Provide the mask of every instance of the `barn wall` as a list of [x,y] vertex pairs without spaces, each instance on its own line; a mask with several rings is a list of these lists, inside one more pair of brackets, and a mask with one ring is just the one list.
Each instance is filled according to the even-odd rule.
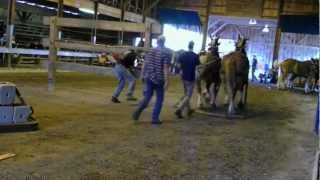
[[311,58],[315,58],[318,57],[319,59],[319,43],[320,39],[318,35],[310,35],[291,33],[283,33],[282,36],[281,43],[279,51],[279,60],[282,61],[285,59],[290,58],[294,58],[300,60],[307,60]]
[[[244,17],[255,17],[272,18],[276,19],[278,15],[279,1],[281,0],[212,0],[212,5],[210,9],[210,14],[213,15],[237,16]],[[319,9],[319,2],[316,0],[284,0],[284,5],[283,14],[303,14],[318,13]],[[208,1],[209,0],[161,0],[161,7],[166,7],[180,9],[198,11],[203,21],[206,14],[206,9]]]
[[[228,25],[218,34],[221,39],[229,39],[236,40],[239,33],[248,38],[249,39],[247,47],[247,51],[249,59],[251,60],[253,55],[256,55],[259,61],[260,68],[263,68],[264,64],[269,64],[270,68],[272,63],[272,58],[274,46],[275,33],[275,29],[270,29],[270,33],[263,33],[261,28],[257,27],[243,26],[230,25]],[[313,57],[319,57],[319,45],[318,43],[320,40],[319,36],[315,35],[310,35],[290,33],[282,33],[282,35],[279,53],[279,58],[280,62],[288,58],[294,58],[302,61],[307,60]]]

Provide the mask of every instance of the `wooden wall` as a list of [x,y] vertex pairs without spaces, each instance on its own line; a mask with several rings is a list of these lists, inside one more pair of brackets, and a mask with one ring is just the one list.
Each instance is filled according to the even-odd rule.
[[[272,64],[272,58],[274,45],[275,33],[275,29],[270,29],[270,33],[263,33],[262,28],[245,26],[228,25],[218,34],[221,39],[229,39],[236,40],[240,31],[241,34],[249,39],[247,49],[248,56],[251,61],[253,55],[256,55],[259,60],[261,64]],[[313,57],[314,58],[319,57],[319,44],[320,38],[316,35],[310,35],[290,33],[282,33],[282,35],[279,53],[279,62],[280,62],[288,58],[294,58],[302,61],[307,60]]]
[[[213,15],[238,16],[239,17],[261,17],[272,18],[276,19],[278,15],[279,1],[281,0],[212,0],[212,5],[210,9],[210,14]],[[319,9],[319,4],[318,0],[284,0],[284,10],[283,14],[303,14],[318,13]],[[209,0],[162,0],[161,6],[165,7],[188,10],[198,11],[203,21],[206,14],[206,8]]]

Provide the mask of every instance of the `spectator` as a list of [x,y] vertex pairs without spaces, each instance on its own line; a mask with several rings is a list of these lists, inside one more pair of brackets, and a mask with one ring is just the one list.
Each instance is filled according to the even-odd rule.
[[128,84],[128,89],[127,100],[130,101],[135,101],[138,99],[133,96],[135,88],[135,79],[134,75],[131,71],[131,70],[134,66],[134,62],[136,58],[136,56],[135,52],[131,51],[125,53],[124,57],[120,57],[114,58],[118,60],[115,65],[113,69],[113,70],[115,74],[118,79],[118,85],[111,99],[112,103],[121,103],[118,98],[120,95],[125,86],[125,82],[128,81],[129,85]]
[[255,72],[257,68],[257,64],[258,62],[256,57],[254,54],[252,62],[252,66],[250,67],[252,67],[251,71],[252,75],[251,80],[252,82],[257,80],[256,75],[255,77]]
[[165,91],[168,87],[169,81],[169,69],[171,57],[171,53],[165,46],[165,38],[162,36],[160,36],[157,41],[157,47],[150,50],[146,55],[144,63],[142,70],[142,78],[145,83],[144,93],[144,99],[140,103],[138,107],[132,116],[135,121],[137,121],[143,111],[148,105],[152,97],[154,92],[156,92],[156,101],[153,112],[152,117],[152,124],[160,124],[162,123],[159,118],[161,111],[164,99]]

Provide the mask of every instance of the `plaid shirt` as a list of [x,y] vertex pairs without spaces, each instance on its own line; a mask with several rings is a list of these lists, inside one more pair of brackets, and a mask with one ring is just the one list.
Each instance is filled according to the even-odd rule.
[[169,50],[170,49],[157,47],[152,49],[146,54],[144,63],[144,68],[143,73],[144,71],[143,77],[144,79],[148,79],[152,81],[153,83],[158,84],[163,83],[164,81],[164,65],[170,65],[171,57],[171,51]]

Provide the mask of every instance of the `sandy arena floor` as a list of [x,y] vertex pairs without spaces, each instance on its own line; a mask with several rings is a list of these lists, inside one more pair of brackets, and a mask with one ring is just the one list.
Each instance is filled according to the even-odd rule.
[[[0,162],[0,179],[8,180],[33,179],[52,179],[56,180],[83,179],[177,179],[244,180],[307,180],[311,179],[313,160],[317,143],[316,137],[312,132],[316,100],[316,96],[312,96],[282,91],[270,90],[260,87],[251,87],[249,94],[249,107],[252,117],[244,120],[229,120],[209,117],[195,114],[193,118],[181,120],[175,119],[173,105],[181,95],[181,87],[178,79],[173,79],[166,100],[162,115],[164,124],[159,127],[151,127],[150,122],[150,107],[138,124],[134,124],[130,118],[136,104],[125,102],[119,105],[110,104],[109,100],[116,82],[115,78],[75,73],[58,73],[57,87],[55,93],[51,94],[47,93],[47,81],[45,72],[40,71],[31,73],[23,72],[10,72],[0,73],[0,81],[8,81],[16,83],[28,103],[35,108],[35,117],[39,120],[40,130],[35,132],[21,133],[0,134],[0,155],[9,152],[17,154],[17,156]],[[142,95],[141,84],[137,88],[137,96]]]

